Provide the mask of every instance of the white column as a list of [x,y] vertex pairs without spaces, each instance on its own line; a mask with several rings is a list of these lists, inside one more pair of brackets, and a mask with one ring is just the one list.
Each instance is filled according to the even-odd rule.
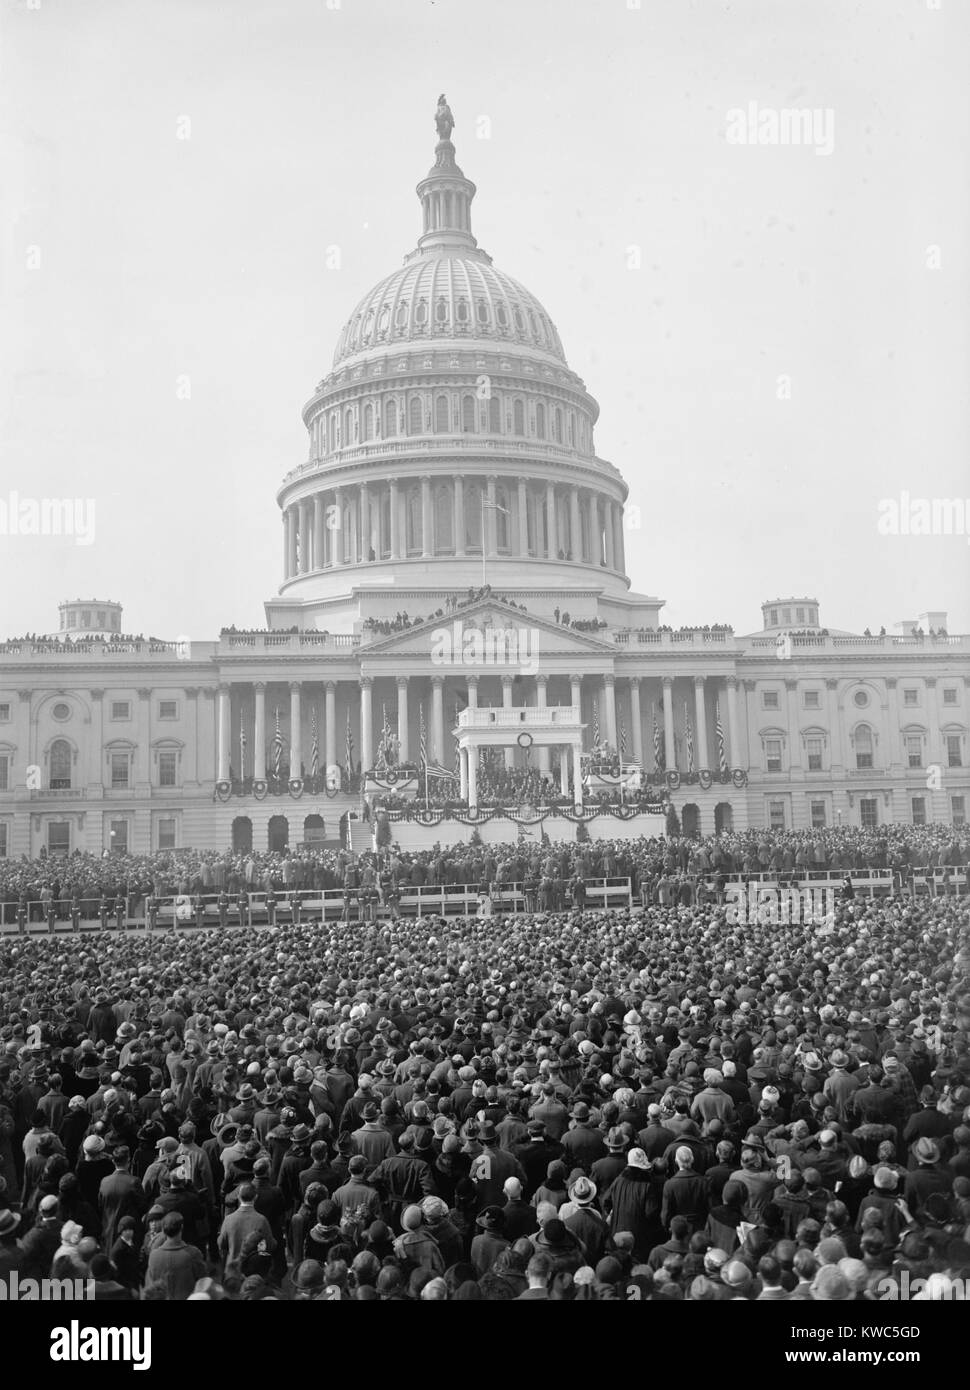
[[831,740],[831,771],[842,770],[843,766],[842,735],[838,702],[838,683],[836,679],[826,680],[829,710],[829,725]]
[[674,736],[673,703],[672,696],[673,678],[666,676],[662,678],[663,698],[665,759],[667,772],[676,770],[676,746]]
[[791,680],[786,680],[787,704],[787,717],[789,740],[789,771],[801,771],[802,765],[802,749],[799,726],[797,690],[797,681]]
[[301,706],[301,686],[299,682],[290,682],[290,778],[301,777],[302,755]]
[[492,475],[487,476],[485,520],[486,555],[493,558],[496,553],[496,515],[495,511],[496,497],[496,478]]
[[370,499],[367,484],[362,484],[360,488],[359,501],[360,529],[360,558],[362,563],[367,563],[370,557],[371,543],[371,530]]
[[454,479],[453,518],[453,523],[455,542],[455,556],[459,557],[465,555],[465,525],[463,479],[460,474],[456,474]]
[[604,523],[606,568],[611,571],[615,569],[615,551],[613,526],[612,503],[609,498],[604,501]]
[[615,557],[617,570],[625,574],[626,570],[625,553],[624,518],[624,504],[619,502],[615,504]]
[[551,559],[557,558],[558,548],[554,483],[547,481],[546,490],[546,514],[547,546],[547,557]]
[[400,675],[397,679],[398,717],[398,725],[397,734],[399,742],[399,758],[401,762],[407,762],[409,758],[409,740],[408,736],[409,724],[408,697],[408,677]]
[[431,681],[431,722],[432,760],[444,765],[444,727],[443,698],[444,678],[440,676],[432,676]]
[[631,711],[632,738],[634,762],[642,768],[643,764],[642,725],[640,697],[640,682],[638,677],[631,677],[629,683]]
[[327,681],[325,685],[325,729],[324,733],[325,751],[325,758],[328,769],[336,763],[336,681]]
[[560,794],[566,797],[569,793],[569,755],[567,746],[560,746]]
[[739,734],[738,707],[737,700],[738,684],[736,676],[728,676],[726,681],[727,686],[729,737],[728,764],[733,768],[740,768],[742,764],[741,748]]
[[529,553],[528,546],[527,488],[525,480],[520,478],[518,482],[517,493],[518,528],[518,548],[520,557],[527,557]]
[[606,674],[603,679],[603,714],[606,727],[605,732],[606,739],[612,748],[617,749],[617,721],[615,683],[614,675]]
[[287,524],[287,561],[286,578],[293,578],[297,573],[297,510],[295,506],[290,506],[285,513]]
[[[501,679],[502,685],[502,707],[507,710],[513,707],[513,678],[509,675],[503,675]],[[504,761],[506,768],[510,769],[514,767],[515,754],[513,746],[503,748]]]
[[320,570],[324,567],[325,559],[325,511],[322,493],[316,493],[313,499],[313,570]]
[[469,708],[478,708],[478,676],[469,676],[467,679],[467,699]]
[[583,794],[581,760],[581,752],[578,744],[572,746],[573,790],[573,804],[579,806],[583,804]]
[[582,721],[582,678],[579,676],[571,676],[570,680],[571,698],[571,704],[577,709],[577,717]]
[[572,555],[574,561],[578,562],[582,560],[581,528],[580,521],[579,494],[577,486],[571,486],[570,491],[570,547]]
[[361,726],[360,739],[362,772],[366,773],[373,767],[372,733],[372,677],[363,677],[360,682]]
[[599,564],[598,503],[595,492],[586,492],[586,503],[588,520],[589,546],[588,561],[593,564]]
[[332,558],[332,563],[334,567],[342,566],[345,562],[345,514],[344,507],[345,501],[343,488],[335,488],[334,514],[333,519],[334,523],[331,534]]
[[284,582],[289,576],[289,560],[290,552],[289,529],[289,520],[287,510],[282,510],[281,515],[283,546],[283,574]]
[[[545,710],[547,703],[547,677],[539,674],[536,678],[536,708]],[[537,751],[537,764],[539,772],[544,775],[548,775],[550,763],[550,748],[546,745],[541,745]]]
[[430,478],[427,474],[421,477],[422,534],[422,558],[428,558],[433,554],[432,535],[432,522]]
[[398,483],[396,478],[390,478],[389,487],[390,559],[395,560],[400,560],[400,539]]
[[266,776],[265,751],[265,692],[266,688],[264,682],[255,682],[254,687],[254,704],[255,708],[254,727],[254,780],[265,780]]
[[705,696],[705,678],[697,675],[694,679],[695,703],[695,710],[697,729],[698,770],[709,770],[711,765],[708,747]]
[[469,795],[469,762],[467,750],[460,747],[459,752],[460,794],[460,800],[467,803]]
[[218,688],[218,761],[217,780],[226,781],[229,777],[230,751],[230,727],[231,721],[230,688],[225,684],[220,684]]
[[309,573],[310,563],[310,546],[309,542],[310,524],[310,504],[304,501],[299,504],[299,569],[301,574]]
[[477,806],[477,788],[478,748],[472,745],[466,750],[467,772],[467,794],[469,806]]

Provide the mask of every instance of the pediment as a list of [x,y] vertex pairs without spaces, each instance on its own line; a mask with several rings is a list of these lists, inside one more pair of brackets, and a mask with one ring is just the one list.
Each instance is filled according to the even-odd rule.
[[604,654],[615,655],[614,643],[598,635],[574,629],[491,599],[484,599],[398,632],[366,642],[361,649],[361,656],[420,655],[441,659],[443,654],[470,650],[480,643],[489,651],[512,647],[547,656]]

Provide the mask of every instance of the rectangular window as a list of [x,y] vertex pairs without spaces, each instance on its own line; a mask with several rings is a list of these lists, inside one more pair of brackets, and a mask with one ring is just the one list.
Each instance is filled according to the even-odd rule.
[[158,718],[161,720],[174,720],[178,718],[178,704],[176,700],[160,700],[158,708]]
[[770,624],[774,627],[779,625],[778,612],[777,608],[770,611]]
[[907,764],[908,768],[922,768],[922,738],[918,735],[907,735],[905,741]]
[[777,691],[771,690],[763,691],[762,700],[764,709],[779,709],[779,695]]
[[0,754],[0,791],[8,791],[10,788],[10,758],[8,754]]
[[165,750],[160,752],[158,756],[159,782],[159,787],[173,787],[177,786],[178,760],[178,752],[174,750]]
[[781,800],[769,802],[769,825],[772,830],[785,830],[785,803]]
[[73,628],[77,626],[77,615],[75,611],[71,611],[68,615],[68,627]]
[[926,807],[925,798],[920,797],[911,799],[911,808],[912,824],[916,826],[922,826],[926,824]]
[[796,621],[800,623],[805,622],[805,611],[803,607],[796,607]]
[[918,690],[914,688],[905,688],[903,693],[904,697],[904,705],[908,707],[916,707],[918,704]]
[[860,801],[860,820],[862,828],[875,828],[878,824],[877,802],[875,798],[862,798]]
[[0,703],[0,723],[10,722],[11,716],[11,705],[5,701],[4,703]]
[[958,693],[956,688],[949,687],[943,689],[943,703],[946,705],[956,705]]
[[128,820],[117,820],[110,823],[109,840],[109,847],[113,852],[128,854]]
[[70,822],[49,822],[48,827],[48,834],[47,839],[48,853],[52,855],[66,855],[70,853]]
[[813,829],[820,829],[826,827],[826,806],[824,801],[811,801],[811,823]]
[[961,740],[959,735],[947,735],[946,742],[948,765],[951,767],[958,767],[962,766],[962,761]]
[[804,707],[807,709],[820,709],[820,692],[816,690],[809,690],[804,692]]
[[806,739],[806,746],[809,771],[818,771],[822,770],[823,741],[820,736],[813,736]]
[[771,738],[765,740],[766,768],[768,772],[782,772],[782,743],[780,739]]
[[951,797],[951,803],[952,825],[961,827],[966,824],[965,801],[965,797],[961,795]]
[[129,774],[130,760],[129,753],[112,753],[110,757],[111,784],[112,788],[127,788],[129,784]]
[[0,822],[0,858],[6,858],[8,854],[8,826],[6,822]]
[[782,611],[782,622],[787,625],[792,621],[790,608],[784,608]]
[[130,712],[131,708],[130,701],[111,701],[111,721],[127,721],[131,717]]
[[176,848],[176,817],[164,817],[157,820],[157,850],[168,850]]

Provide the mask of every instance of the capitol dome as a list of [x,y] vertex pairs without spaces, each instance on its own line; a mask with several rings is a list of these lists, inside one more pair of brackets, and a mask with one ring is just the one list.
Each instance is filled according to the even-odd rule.
[[339,335],[331,369],[302,410],[309,439],[309,457],[286,474],[277,496],[284,520],[284,575],[278,598],[266,605],[270,626],[314,626],[338,632],[360,630],[366,586],[372,612],[382,583],[417,602],[486,582],[510,594],[548,595],[550,612],[565,589],[575,591],[572,612],[594,614],[600,601],[627,602],[622,509],[628,490],[617,468],[596,455],[592,433],[600,410],[579,376],[569,368],[555,325],[543,305],[520,283],[495,267],[472,233],[471,206],[477,189],[456,163],[450,112],[445,103],[433,166],[416,188],[422,211],[422,234],[402,265],[360,299]]

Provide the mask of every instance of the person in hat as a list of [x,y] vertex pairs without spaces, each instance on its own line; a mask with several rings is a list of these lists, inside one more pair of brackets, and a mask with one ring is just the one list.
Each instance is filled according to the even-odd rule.
[[571,1167],[581,1167],[587,1174],[591,1172],[594,1164],[608,1154],[602,1130],[591,1118],[589,1107],[584,1101],[578,1101],[573,1105],[570,1125],[561,1140],[566,1162]]
[[855,1228],[859,1231],[866,1229],[866,1213],[871,1210],[878,1213],[884,1237],[891,1247],[896,1245],[904,1227],[909,1224],[910,1214],[906,1205],[897,1191],[898,1177],[896,1171],[887,1165],[879,1165],[874,1171],[872,1189],[860,1204]]
[[405,1207],[401,1215],[402,1234],[394,1241],[394,1254],[408,1268],[429,1271],[432,1277],[443,1275],[445,1267],[441,1252],[427,1225],[420,1205],[414,1204]]
[[609,1227],[597,1204],[598,1189],[595,1183],[586,1175],[578,1175],[571,1183],[568,1190],[570,1211],[568,1215],[563,1215],[564,1223],[571,1234],[576,1237],[585,1252],[587,1262],[595,1267],[605,1253],[609,1237]]
[[394,1140],[383,1124],[381,1111],[375,1102],[369,1101],[361,1111],[362,1126],[352,1132],[351,1136],[355,1152],[362,1154],[367,1160],[368,1167],[375,1167],[395,1152]]
[[619,1173],[623,1171],[626,1165],[626,1152],[629,1142],[626,1133],[617,1126],[611,1126],[605,1133],[606,1154],[592,1165],[589,1176],[601,1193],[608,1190]]
[[484,1120],[479,1131],[479,1141],[482,1146],[482,1152],[472,1158],[469,1175],[475,1186],[480,1210],[497,1205],[502,1201],[504,1184],[508,1178],[517,1178],[524,1188],[527,1181],[526,1171],[517,1157],[501,1148],[496,1127],[490,1120]]
[[934,1139],[924,1136],[916,1140],[911,1149],[912,1155],[917,1164],[916,1169],[907,1173],[904,1183],[903,1197],[912,1214],[918,1217],[922,1214],[927,1202],[935,1192],[949,1198],[951,1187],[951,1176],[941,1165],[941,1154],[939,1145]]
[[271,1255],[277,1246],[269,1221],[255,1209],[255,1188],[251,1182],[243,1182],[236,1191],[238,1199],[235,1211],[229,1211],[222,1223],[218,1239],[218,1249],[225,1266],[226,1275],[239,1274],[242,1268],[245,1247],[250,1237],[255,1237],[256,1246],[263,1253]]
[[205,1264],[201,1253],[195,1246],[187,1244],[182,1237],[183,1221],[180,1213],[172,1211],[164,1215],[161,1222],[162,1240],[153,1247],[148,1256],[145,1284],[147,1289],[160,1286],[169,1301],[185,1301],[192,1293],[198,1280],[205,1276]]
[[695,1171],[693,1150],[684,1143],[675,1150],[676,1173],[665,1182],[662,1193],[661,1225],[669,1231],[672,1219],[676,1214],[686,1217],[692,1232],[702,1227],[706,1219],[708,1207],[707,1189],[703,1177]]
[[603,1209],[608,1218],[611,1232],[628,1231],[634,1236],[634,1258],[645,1262],[663,1232],[660,1217],[663,1183],[663,1174],[655,1170],[642,1149],[634,1146],[627,1154],[627,1164],[603,1198]]
[[479,1279],[490,1270],[501,1252],[509,1248],[510,1242],[505,1233],[503,1209],[496,1205],[489,1205],[479,1212],[476,1222],[478,1230],[471,1243],[470,1258]]
[[561,1144],[547,1134],[544,1120],[533,1118],[527,1123],[528,1137],[527,1142],[516,1145],[512,1152],[525,1173],[524,1192],[527,1199],[531,1200],[546,1177],[549,1165],[552,1161],[560,1159],[563,1152]]
[[113,1172],[102,1179],[98,1194],[98,1207],[102,1225],[102,1244],[109,1251],[116,1240],[118,1224],[123,1217],[130,1216],[137,1220],[147,1208],[148,1200],[143,1186],[132,1173],[130,1167],[130,1153],[127,1147],[120,1146],[112,1151]]
[[382,1216],[382,1203],[375,1186],[376,1170],[370,1181],[365,1180],[367,1169],[367,1161],[362,1155],[358,1154],[350,1158],[348,1166],[348,1180],[334,1191],[333,1198],[343,1215],[363,1214],[369,1222]]

